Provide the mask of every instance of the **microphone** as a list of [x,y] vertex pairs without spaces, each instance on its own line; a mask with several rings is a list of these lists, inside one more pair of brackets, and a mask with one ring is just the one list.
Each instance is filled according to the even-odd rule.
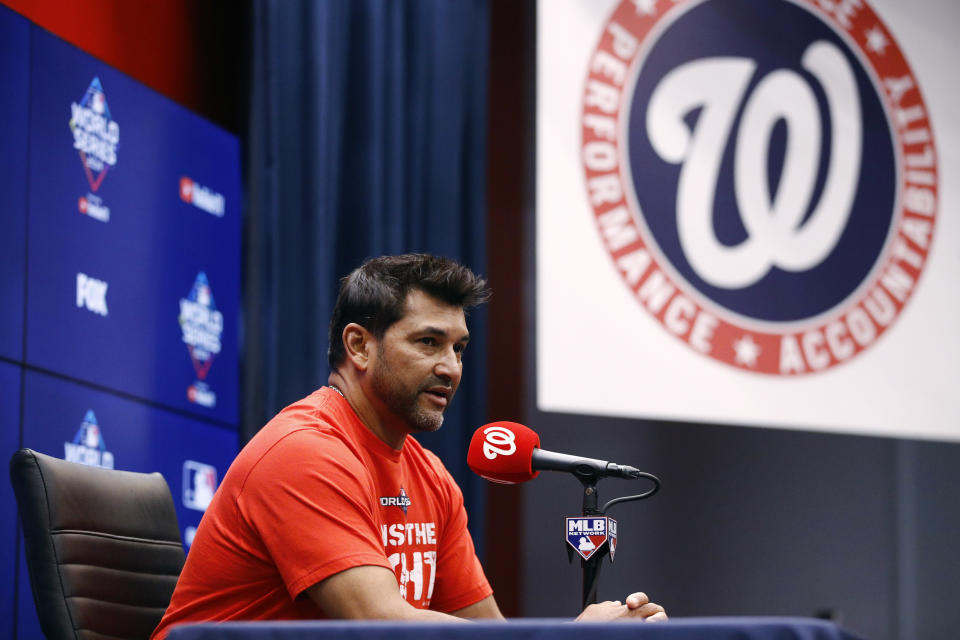
[[471,440],[467,458],[468,465],[475,473],[492,482],[504,484],[515,484],[534,479],[539,473],[532,468],[532,454],[540,445],[539,436],[532,430],[518,423],[506,422],[495,422],[483,426],[476,430]]
[[477,474],[492,482],[504,484],[516,484],[536,478],[540,470],[563,471],[569,472],[581,479],[598,479],[604,477],[615,477],[627,479],[641,478],[641,472],[633,467],[595,459],[547,451],[539,448],[540,442],[539,436],[532,430],[518,423],[501,421],[485,425],[476,430],[472,438],[467,456],[468,466]]

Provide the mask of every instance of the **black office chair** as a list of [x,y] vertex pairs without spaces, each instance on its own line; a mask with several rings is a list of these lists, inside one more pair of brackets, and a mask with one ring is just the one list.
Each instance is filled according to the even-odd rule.
[[25,549],[33,596],[43,631],[48,640],[95,640],[148,638],[167,607],[185,558],[172,497],[164,478],[158,473],[147,474],[102,469],[69,462],[26,449],[15,452],[10,463],[10,472],[24,534]]

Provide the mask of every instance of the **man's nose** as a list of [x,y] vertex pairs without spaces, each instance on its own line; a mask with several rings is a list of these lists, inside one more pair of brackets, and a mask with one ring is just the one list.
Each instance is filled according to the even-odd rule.
[[434,372],[439,376],[452,380],[454,384],[459,380],[461,369],[461,362],[458,354],[453,347],[444,350],[440,358],[435,366]]

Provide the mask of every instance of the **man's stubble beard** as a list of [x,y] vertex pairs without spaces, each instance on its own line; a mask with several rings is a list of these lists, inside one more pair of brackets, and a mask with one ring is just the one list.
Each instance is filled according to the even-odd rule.
[[[420,395],[423,390],[438,385],[446,385],[442,380],[433,376],[416,389],[412,389],[397,385],[398,378],[387,361],[382,344],[379,344],[377,361],[374,368],[372,378],[372,389],[391,413],[404,419],[415,432],[435,432],[443,425],[444,411],[429,411],[422,408],[419,404]],[[448,398],[448,404],[452,398],[452,394]]]

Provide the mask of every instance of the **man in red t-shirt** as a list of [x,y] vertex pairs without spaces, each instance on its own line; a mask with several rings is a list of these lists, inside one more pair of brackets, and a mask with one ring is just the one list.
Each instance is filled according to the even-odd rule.
[[[464,311],[488,299],[486,283],[467,268],[447,259],[418,254],[371,259],[343,280],[330,325],[330,384],[280,412],[245,446],[227,472],[200,525],[169,607],[152,638],[164,638],[170,627],[181,622],[327,618],[437,620],[467,618],[503,618],[473,549],[461,492],[439,459],[407,435],[438,430],[461,378],[463,352],[469,340]],[[628,618],[654,620],[666,618],[663,608],[635,592],[624,603],[607,602],[589,606],[578,619],[597,620]]]

